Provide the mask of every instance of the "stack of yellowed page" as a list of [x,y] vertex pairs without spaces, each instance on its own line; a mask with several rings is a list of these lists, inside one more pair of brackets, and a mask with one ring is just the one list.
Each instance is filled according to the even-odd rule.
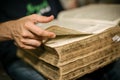
[[[34,50],[28,50],[18,49],[17,55],[26,62],[28,63],[39,72],[49,79],[54,80],[71,80],[76,79],[83,76],[84,75],[92,72],[102,67],[103,67],[112,62],[120,57],[120,25],[119,27],[120,11],[117,9],[120,9],[120,5],[106,4],[101,4],[97,5],[91,5],[80,8],[74,10],[64,11],[59,14],[58,19],[46,24],[36,24],[42,28],[55,33],[56,34],[56,38],[54,39],[50,39],[43,41],[43,45],[38,48]],[[110,13],[108,16],[108,13],[114,11],[114,13]],[[96,16],[92,17],[94,13],[95,15]]]

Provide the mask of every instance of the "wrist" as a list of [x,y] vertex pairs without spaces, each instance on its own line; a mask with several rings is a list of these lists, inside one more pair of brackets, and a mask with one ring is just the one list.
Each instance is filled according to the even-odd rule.
[[12,27],[10,23],[8,22],[4,22],[0,24],[0,41],[9,40],[13,40],[12,33],[11,29],[12,31]]

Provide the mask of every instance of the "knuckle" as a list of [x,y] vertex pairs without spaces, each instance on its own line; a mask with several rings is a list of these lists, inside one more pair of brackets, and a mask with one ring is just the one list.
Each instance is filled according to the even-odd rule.
[[26,22],[25,22],[24,26],[25,24],[25,28],[29,28],[30,26],[30,22],[28,21]]
[[35,47],[39,47],[41,43],[42,42],[36,41],[35,41],[31,44]]
[[23,39],[18,40],[21,42],[23,42]]
[[23,45],[19,45],[20,48],[25,49],[27,48]]
[[33,14],[30,16],[34,17],[38,17],[38,15],[37,14]]
[[28,34],[25,32],[23,32],[21,33],[22,37],[28,37]]
[[41,44],[41,42],[37,42],[39,43],[36,43],[36,47],[39,47]]

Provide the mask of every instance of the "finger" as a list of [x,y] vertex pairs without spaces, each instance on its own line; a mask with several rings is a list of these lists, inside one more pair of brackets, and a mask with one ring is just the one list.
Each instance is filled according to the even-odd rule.
[[55,38],[56,35],[52,32],[50,32],[43,30],[39,27],[33,24],[34,23],[28,23],[30,24],[26,24],[27,29],[36,35],[40,37],[46,37],[51,38]]
[[36,49],[37,48],[33,46],[25,45],[23,43],[23,46],[19,48],[30,50]]
[[25,45],[36,47],[39,47],[41,45],[41,41],[40,41],[33,39],[22,39],[21,42]]
[[35,14],[34,14],[30,16],[30,18],[34,23],[38,23],[39,22],[44,23],[52,21],[54,18],[54,16],[52,15],[48,17],[46,16],[42,16]]
[[39,37],[27,30],[24,30],[22,34],[22,37],[25,38],[31,39],[42,40],[42,37]]
[[20,43],[19,41],[19,43],[15,42],[14,42],[15,45],[23,49],[27,49],[31,50],[32,49],[36,49],[36,47],[34,46],[32,46]]
[[30,39],[35,38],[35,34],[34,36],[30,31],[26,30],[25,29],[22,33],[22,37],[25,38],[32,38]]

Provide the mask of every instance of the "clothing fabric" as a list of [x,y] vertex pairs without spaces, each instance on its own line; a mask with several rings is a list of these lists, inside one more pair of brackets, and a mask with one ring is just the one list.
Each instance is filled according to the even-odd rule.
[[20,59],[15,61],[11,64],[13,65],[10,65],[7,69],[7,70],[9,74],[12,78],[14,80],[48,80],[44,77],[43,76],[43,75],[39,73],[30,66],[21,60]]
[[2,22],[6,21],[20,18],[25,16],[28,15],[35,13],[39,13],[38,14],[46,16],[53,15],[56,17],[58,13],[62,10],[62,6],[60,4],[59,0],[11,0],[13,1],[9,0],[0,0],[0,22]]

